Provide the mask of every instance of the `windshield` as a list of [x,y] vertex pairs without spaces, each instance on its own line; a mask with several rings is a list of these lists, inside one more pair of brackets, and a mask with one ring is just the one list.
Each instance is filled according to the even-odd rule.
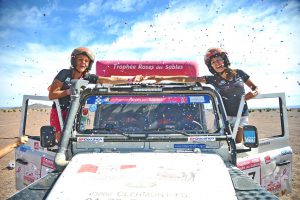
[[214,112],[213,111],[213,101],[209,95],[175,94],[177,95],[138,95],[134,96],[130,95],[109,95],[89,96],[86,100],[82,108],[80,130],[81,133],[104,133],[115,130],[119,132],[136,133],[155,133],[180,131],[185,133],[200,134],[214,133],[218,129]]

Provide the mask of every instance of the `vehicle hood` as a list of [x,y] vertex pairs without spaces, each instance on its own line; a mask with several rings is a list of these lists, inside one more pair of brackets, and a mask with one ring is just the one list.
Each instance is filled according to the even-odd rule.
[[50,193],[47,199],[103,199],[144,200],[170,200],[205,199],[236,199],[234,188],[227,168],[220,156],[216,154],[190,153],[90,153],[88,154],[79,154],[73,157],[72,160],[60,176]]

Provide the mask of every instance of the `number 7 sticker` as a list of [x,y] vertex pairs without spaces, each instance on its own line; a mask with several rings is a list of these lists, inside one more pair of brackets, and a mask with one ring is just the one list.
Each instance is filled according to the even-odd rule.
[[256,183],[260,184],[261,178],[261,170],[260,159],[258,158],[253,159],[247,160],[237,163],[237,167],[242,170],[242,171],[253,179]]

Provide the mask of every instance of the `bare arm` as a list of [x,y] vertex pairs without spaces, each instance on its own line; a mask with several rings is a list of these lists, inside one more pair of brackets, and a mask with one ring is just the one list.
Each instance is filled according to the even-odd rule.
[[98,83],[116,84],[121,84],[135,82],[139,82],[143,80],[145,78],[141,75],[138,75],[136,76],[132,78],[133,77],[119,76],[105,77],[99,76],[97,82]]
[[22,137],[17,140],[17,141],[6,146],[1,149],[0,150],[0,159],[12,151],[17,147],[22,144],[24,144],[28,141],[28,137],[26,136],[22,136]]
[[257,86],[249,79],[244,83],[252,90],[245,95],[245,100],[249,100],[249,99],[253,98],[259,94],[259,90]]
[[144,79],[151,80],[155,80],[156,82],[160,82],[164,80],[178,82],[197,82],[206,83],[206,80],[204,76],[200,77],[196,77],[180,76],[148,76]]
[[55,79],[51,85],[49,89],[49,94],[48,96],[50,100],[55,99],[57,99],[70,95],[71,93],[70,89],[65,90],[61,90],[61,89],[63,85],[64,84],[60,81],[56,79]]

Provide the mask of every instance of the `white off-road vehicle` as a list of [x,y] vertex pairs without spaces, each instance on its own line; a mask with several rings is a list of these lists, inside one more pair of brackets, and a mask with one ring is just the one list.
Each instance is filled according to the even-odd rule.
[[[28,109],[31,99],[48,101],[47,97],[31,96],[24,96],[22,122],[20,128],[20,135],[29,135],[29,142],[19,147],[16,153],[16,179],[18,192],[9,199],[37,199],[134,200],[142,199],[147,200],[227,199],[274,199],[291,191],[291,174],[292,150],[288,142],[287,112],[284,93],[270,94],[261,94],[251,101],[275,100],[278,105],[274,112],[278,114],[278,119],[272,119],[276,130],[262,126],[262,133],[266,131],[265,137],[260,137],[260,127],[248,125],[244,127],[244,145],[236,145],[234,138],[238,126],[230,127],[221,97],[213,87],[196,83],[184,83],[168,82],[154,83],[150,81],[117,85],[90,84],[85,80],[73,80],[72,85],[71,105],[64,125],[60,115],[63,136],[59,147],[55,143],[54,128],[50,126],[43,126],[38,136],[27,131]],[[168,62],[111,61],[109,62],[97,62],[97,74],[103,76],[121,75],[130,76],[139,74],[146,75],[179,75],[198,76],[196,63],[180,61]],[[245,104],[241,101],[240,109]]]

